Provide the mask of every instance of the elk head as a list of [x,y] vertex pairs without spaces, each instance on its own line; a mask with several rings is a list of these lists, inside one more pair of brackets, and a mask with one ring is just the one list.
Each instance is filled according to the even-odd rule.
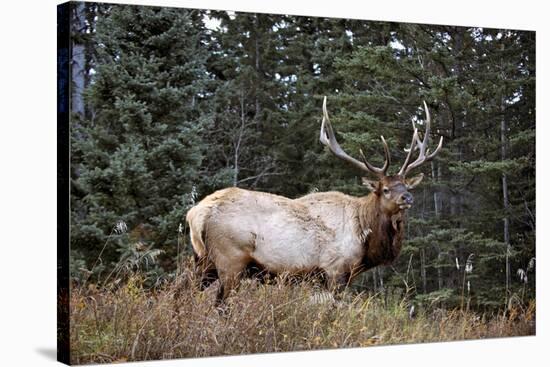
[[[360,150],[362,162],[350,156],[341,148],[336,139],[333,128],[330,123],[326,106],[326,95],[323,102],[323,117],[321,127],[320,141],[329,148],[331,152],[339,158],[350,163],[362,171],[376,176],[377,180],[371,180],[365,177],[363,179],[363,184],[379,198],[380,208],[386,215],[393,215],[412,206],[414,196],[409,192],[423,180],[423,173],[411,178],[406,177],[411,170],[433,159],[442,148],[443,138],[442,136],[437,147],[431,154],[427,148],[431,121],[429,110],[424,101],[424,106],[426,114],[426,127],[423,139],[420,139],[418,131],[413,121],[414,131],[406,159],[397,174],[393,175],[387,174],[390,163],[390,155],[388,146],[383,136],[381,136],[385,157],[384,165],[380,168],[374,166],[368,162],[362,150]],[[420,151],[415,161],[410,162],[412,155],[416,150]]]

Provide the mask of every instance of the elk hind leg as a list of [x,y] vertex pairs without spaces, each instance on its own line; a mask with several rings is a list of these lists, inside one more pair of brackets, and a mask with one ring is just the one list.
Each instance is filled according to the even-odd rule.
[[223,303],[233,290],[236,290],[239,284],[241,276],[246,268],[248,262],[244,256],[239,257],[241,258],[231,257],[231,261],[227,260],[220,261],[216,266],[220,282],[220,286],[216,298],[216,305],[219,306]]
[[218,279],[218,275],[217,270],[214,264],[210,258],[206,255],[201,256],[194,252],[194,259],[195,267],[194,272],[195,274],[195,278],[198,282],[198,288],[202,291],[209,287],[212,283]]
[[200,279],[199,288],[202,292],[203,291],[207,288],[219,278],[218,275],[218,271],[212,262],[209,262],[203,269],[200,273]]

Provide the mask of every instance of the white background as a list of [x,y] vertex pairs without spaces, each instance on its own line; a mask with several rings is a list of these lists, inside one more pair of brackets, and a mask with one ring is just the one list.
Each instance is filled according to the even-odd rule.
[[[56,5],[60,1],[48,0],[19,1],[13,0],[0,4],[0,87],[2,91],[0,109],[0,363],[4,366],[22,365],[35,366],[55,364],[56,330]],[[234,0],[205,0],[139,1],[131,0],[130,3],[267,12],[426,23],[467,25],[537,30],[537,205],[538,209],[537,254],[537,336],[479,341],[427,344],[326,351],[138,363],[131,366],[212,366],[216,365],[233,366],[253,365],[274,366],[295,364],[304,366],[312,364],[331,366],[381,364],[385,365],[460,366],[478,365],[513,366],[548,363],[550,343],[548,292],[548,230],[546,210],[549,200],[546,170],[550,147],[545,145],[549,138],[548,118],[549,20],[543,1],[470,1],[415,1],[397,0],[372,2],[343,0],[322,2],[318,1],[280,0],[275,2]]]

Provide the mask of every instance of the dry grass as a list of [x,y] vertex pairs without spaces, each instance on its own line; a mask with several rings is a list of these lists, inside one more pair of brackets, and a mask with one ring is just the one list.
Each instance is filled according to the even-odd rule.
[[341,301],[315,302],[320,292],[310,281],[292,285],[280,280],[264,285],[254,281],[244,281],[236,294],[228,300],[228,306],[224,314],[213,307],[216,284],[203,293],[191,288],[189,276],[183,275],[176,281],[154,290],[144,290],[140,275],[134,275],[121,286],[72,288],[71,300],[71,362],[78,364],[257,353],[335,348],[360,347],[383,344],[430,342],[526,335],[535,334],[535,307],[533,302],[525,309],[490,316],[454,310],[432,309],[418,311],[414,318],[409,317],[409,303],[401,297],[345,293]]

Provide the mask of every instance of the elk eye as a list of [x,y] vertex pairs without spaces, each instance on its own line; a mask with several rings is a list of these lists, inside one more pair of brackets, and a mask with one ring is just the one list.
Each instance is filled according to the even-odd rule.
[[389,189],[386,187],[383,188],[383,193],[385,194],[389,193]]

